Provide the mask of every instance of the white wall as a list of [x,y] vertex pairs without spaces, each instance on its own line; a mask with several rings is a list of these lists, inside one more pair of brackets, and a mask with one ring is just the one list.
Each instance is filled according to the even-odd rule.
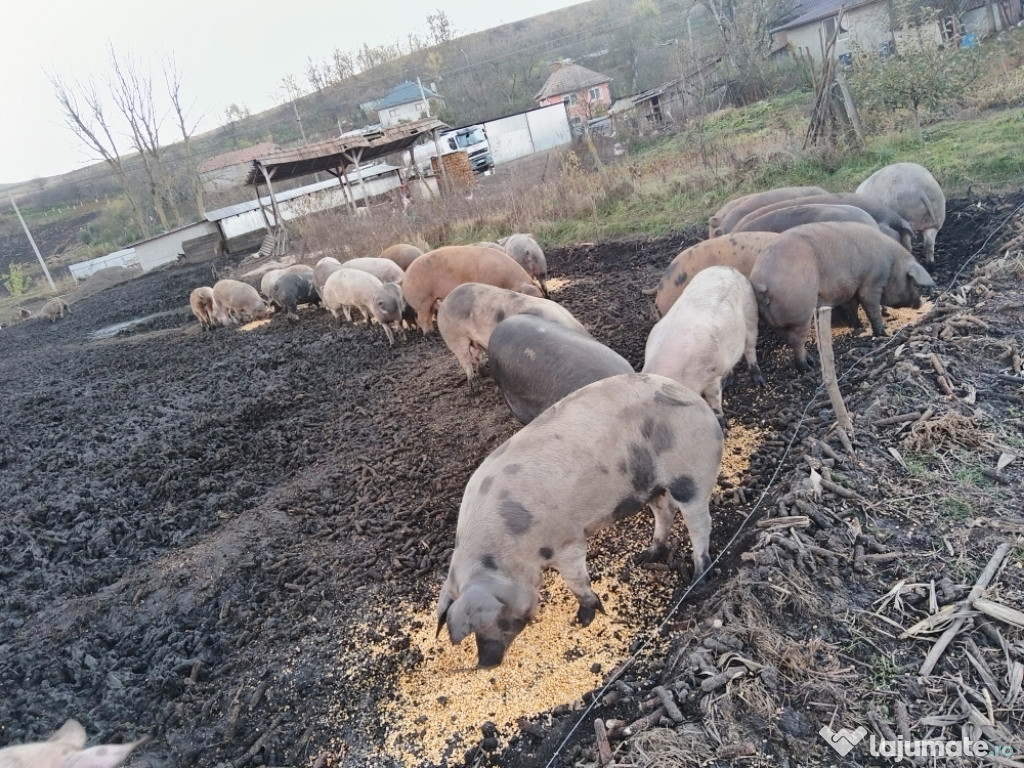
[[491,149],[493,159],[496,165],[523,157],[530,154],[566,144],[572,142],[572,133],[568,121],[565,108],[562,102],[515,115],[483,123]]

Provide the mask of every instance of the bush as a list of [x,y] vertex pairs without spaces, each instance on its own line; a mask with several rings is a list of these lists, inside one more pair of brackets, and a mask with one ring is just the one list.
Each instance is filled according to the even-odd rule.
[[3,279],[3,283],[11,297],[17,298],[25,294],[31,285],[31,280],[26,271],[24,265],[11,263],[9,267],[8,273]]

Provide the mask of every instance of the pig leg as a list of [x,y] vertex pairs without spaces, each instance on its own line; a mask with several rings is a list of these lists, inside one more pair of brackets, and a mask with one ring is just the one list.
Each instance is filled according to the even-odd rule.
[[702,397],[720,418],[724,415],[722,404],[722,381],[721,377],[716,377],[713,381],[708,384],[701,393]]
[[936,228],[930,228],[922,231],[925,262],[929,264],[934,263],[934,255],[935,243],[938,231]]
[[863,329],[863,325],[860,319],[859,310],[860,303],[857,299],[853,299],[841,305],[844,313],[846,314],[850,328],[857,334]]
[[588,571],[586,565],[586,547],[585,540],[582,544],[576,543],[570,543],[559,552],[550,564],[562,577],[566,584],[576,597],[579,602],[579,607],[576,618],[580,625],[586,627],[592,622],[597,611],[605,613],[603,605],[596,593],[592,590]]
[[669,494],[667,490],[659,494],[649,502],[655,521],[654,532],[651,545],[647,550],[636,557],[634,561],[638,563],[664,561],[668,553],[668,539],[678,503],[674,505],[669,502]]
[[755,320],[752,324],[748,324],[747,331],[745,335],[745,347],[744,354],[745,358],[751,378],[756,385],[761,386],[765,385],[765,380],[759,367],[757,359],[756,350],[757,333],[758,327],[755,315]]
[[681,503],[666,493],[665,498],[671,498],[673,503],[677,504],[684,520],[691,540],[695,579],[706,571],[710,563],[709,552],[710,533],[712,524],[709,508],[707,502],[694,500],[687,503]]
[[860,305],[863,307],[868,318],[872,329],[872,335],[882,337],[888,336],[882,319],[880,302],[881,298],[881,290],[863,294],[860,297]]

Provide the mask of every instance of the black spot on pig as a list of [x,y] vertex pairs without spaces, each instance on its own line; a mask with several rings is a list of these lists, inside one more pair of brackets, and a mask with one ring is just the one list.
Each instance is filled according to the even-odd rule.
[[686,406],[691,404],[680,398],[674,390],[666,386],[660,391],[655,393],[654,398],[655,403],[672,406]]
[[481,559],[481,563],[485,569],[490,570],[498,570],[498,566],[495,560],[493,555],[489,554],[485,554]]
[[494,321],[496,324],[500,322],[505,319],[506,315],[505,311],[502,309],[497,309],[494,314]]
[[521,465],[517,463],[513,463],[504,468],[504,472],[509,475],[514,475],[518,474],[521,469]]
[[658,422],[652,417],[648,416],[644,420],[641,426],[641,434],[650,444],[651,448],[655,454],[660,454],[672,447],[674,440],[674,435],[664,422]]
[[521,535],[527,532],[533,524],[533,515],[519,502],[512,500],[504,500],[498,506],[498,511],[504,521],[509,532],[515,535]]
[[489,491],[492,485],[494,480],[494,476],[487,476],[481,481],[480,490],[481,495],[486,495]]
[[538,553],[542,558],[546,560],[550,560],[553,556],[553,548],[546,546],[539,548]]
[[631,516],[639,510],[643,503],[632,495],[621,500],[613,509],[612,516],[615,521]]
[[688,275],[686,271],[681,271],[677,273],[673,281],[675,286],[677,287],[683,284],[688,279]]
[[628,448],[629,454],[628,468],[634,490],[645,493],[649,492],[654,482],[654,463],[652,455],[645,446],[638,444],[633,444]]
[[673,480],[668,487],[669,492],[675,500],[681,503],[687,503],[695,497],[696,493],[696,489],[693,480],[690,476],[682,475]]

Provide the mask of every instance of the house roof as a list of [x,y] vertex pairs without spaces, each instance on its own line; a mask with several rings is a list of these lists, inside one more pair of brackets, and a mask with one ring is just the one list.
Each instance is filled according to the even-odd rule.
[[594,86],[610,82],[611,78],[577,64],[570,64],[561,67],[550,75],[544,85],[534,98],[538,101],[553,96],[575,93]]
[[439,95],[426,86],[422,87],[418,84],[410,81],[405,81],[394,88],[390,93],[377,103],[374,108],[378,110],[421,101],[424,97],[429,98],[441,98]]
[[772,29],[771,33],[793,29],[837,15],[841,9],[848,11],[863,6],[876,4],[886,0],[802,0],[795,8],[796,15],[792,20]]
[[231,166],[250,163],[256,157],[280,150],[280,146],[270,142],[263,142],[258,144],[245,148],[207,158],[200,162],[197,168],[197,172],[202,173]]

